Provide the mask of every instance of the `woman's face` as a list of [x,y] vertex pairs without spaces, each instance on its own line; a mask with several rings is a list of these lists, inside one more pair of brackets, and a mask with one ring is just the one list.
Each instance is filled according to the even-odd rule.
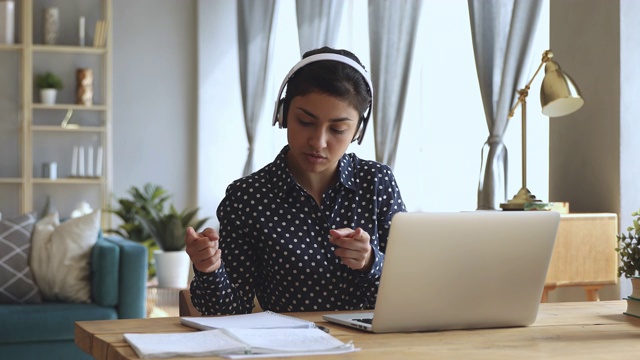
[[355,107],[346,102],[321,92],[313,92],[303,96],[298,96],[293,98],[290,104],[287,115],[287,136],[290,150],[287,156],[288,162],[293,171],[300,171],[308,173],[333,175],[339,160],[345,152],[354,137],[358,123],[359,114]]

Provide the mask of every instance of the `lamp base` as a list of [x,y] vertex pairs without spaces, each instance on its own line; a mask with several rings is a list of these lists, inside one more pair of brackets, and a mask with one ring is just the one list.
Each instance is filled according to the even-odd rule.
[[526,203],[530,203],[541,202],[541,200],[537,199],[526,187],[522,187],[518,192],[513,198],[506,203],[501,203],[500,206],[503,210],[524,210]]

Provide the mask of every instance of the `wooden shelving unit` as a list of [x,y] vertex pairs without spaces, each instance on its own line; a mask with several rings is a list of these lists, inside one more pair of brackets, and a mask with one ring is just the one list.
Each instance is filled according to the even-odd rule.
[[[0,66],[12,66],[18,68],[4,68],[0,74],[11,78],[13,70],[19,73],[17,84],[0,85],[0,106],[7,106],[11,109],[6,117],[0,116],[0,130],[9,129],[0,141],[0,161],[6,158],[7,167],[0,166],[0,213],[7,217],[27,212],[40,210],[47,197],[52,198],[62,217],[66,217],[75,204],[88,199],[93,209],[104,209],[108,206],[112,189],[112,25],[112,0],[16,0],[16,44],[0,44],[0,56],[19,57],[18,61]],[[72,177],[70,169],[72,150],[75,144],[102,147],[102,177]],[[54,105],[43,105],[33,84],[35,75],[45,71],[51,71],[63,77],[64,86],[59,97],[59,103]],[[76,84],[75,73],[77,68],[92,67],[94,79],[93,106],[75,104]],[[56,45],[43,44],[41,30],[43,9],[47,7],[58,7],[60,15],[60,35]],[[93,47],[94,25],[99,20],[105,20],[107,24],[106,42],[104,47]],[[55,160],[58,164],[58,177],[54,180],[44,178],[39,170],[43,163]],[[78,16],[86,17],[85,46],[78,46]],[[75,114],[68,126],[63,127],[60,121],[70,109]],[[103,226],[109,226],[110,216],[103,214]],[[19,161],[19,173],[10,164]],[[19,158],[7,158],[6,153]]]

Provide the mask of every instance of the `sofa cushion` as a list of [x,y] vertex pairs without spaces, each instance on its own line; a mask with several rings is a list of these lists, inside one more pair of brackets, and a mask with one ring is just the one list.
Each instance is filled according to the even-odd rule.
[[45,217],[36,224],[33,235],[33,246],[31,263],[36,281],[43,297],[48,300],[72,302],[82,302],[89,303],[91,299],[90,268],[91,250],[97,240],[100,227],[100,209],[92,213],[60,223],[57,212]]
[[120,257],[120,248],[115,244],[104,239],[101,231],[98,239],[92,250],[91,257],[91,273],[92,295],[93,302],[99,305],[106,306],[117,306],[119,297],[119,276],[120,265],[119,261]]
[[119,318],[123,319],[132,318],[144,318],[146,315],[146,301],[147,287],[146,285],[148,264],[147,266],[148,254],[147,247],[139,243],[116,236],[109,236],[104,239],[118,246],[120,250],[119,269],[119,287],[118,310]]
[[45,302],[41,304],[7,304],[0,307],[0,343],[33,342],[67,340],[74,339],[75,321],[109,320],[118,318],[117,312],[115,308],[102,307],[95,304],[77,303],[51,303]]
[[29,263],[31,244],[31,236],[35,221],[35,214],[30,213],[20,216],[0,221],[0,303],[38,303],[42,302],[40,293],[35,283]]

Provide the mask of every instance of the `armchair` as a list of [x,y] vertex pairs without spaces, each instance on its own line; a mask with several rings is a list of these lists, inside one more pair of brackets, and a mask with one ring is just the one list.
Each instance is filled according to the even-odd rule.
[[100,234],[92,250],[91,257],[91,271],[92,303],[84,303],[45,302],[38,304],[0,304],[0,353],[2,358],[13,359],[92,359],[92,357],[79,349],[74,342],[75,321],[103,320],[125,318],[144,318],[146,313],[147,248],[139,243],[118,237],[104,237]]

